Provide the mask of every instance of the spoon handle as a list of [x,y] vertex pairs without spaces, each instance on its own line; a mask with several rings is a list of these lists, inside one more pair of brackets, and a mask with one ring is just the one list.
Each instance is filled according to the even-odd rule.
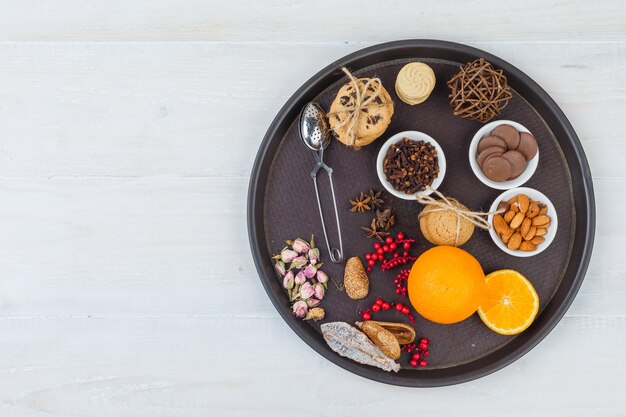
[[[323,231],[331,261],[335,263],[339,263],[343,261],[343,250],[342,237],[339,216],[333,182],[332,175],[333,171],[332,168],[325,164],[322,160],[323,150],[321,150],[318,155],[318,161],[316,167],[311,173],[314,183],[319,212]],[[328,238],[328,234],[326,229],[317,179],[317,174],[320,168],[323,168],[327,173],[329,178],[331,193],[333,201],[334,210],[337,229],[339,242],[339,249],[331,247],[330,242]]]

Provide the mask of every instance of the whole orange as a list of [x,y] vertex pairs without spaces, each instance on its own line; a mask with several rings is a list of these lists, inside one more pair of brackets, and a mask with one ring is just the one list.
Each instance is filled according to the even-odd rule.
[[410,301],[419,314],[434,322],[442,324],[450,324],[464,320],[473,314],[481,303],[486,293],[485,275],[479,262],[469,253],[461,249],[450,246],[436,246],[426,251],[417,259],[412,267],[408,280],[408,293]]

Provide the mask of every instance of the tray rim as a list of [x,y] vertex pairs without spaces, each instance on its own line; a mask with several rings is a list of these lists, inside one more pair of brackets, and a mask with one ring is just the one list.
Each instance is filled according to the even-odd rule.
[[[591,172],[582,146],[570,122],[556,103],[538,84],[516,67],[488,52],[466,45],[447,41],[427,39],[407,39],[378,44],[351,53],[326,66],[303,84],[285,103],[274,118],[262,140],[250,176],[247,205],[247,217],[248,235],[254,262],[262,284],[273,305],[286,323],[303,341],[326,359],[350,372],[372,380],[394,385],[414,387],[437,387],[467,382],[490,374],[507,366],[531,350],[549,334],[563,317],[573,301],[584,279],[592,253],[595,234],[595,202]],[[501,348],[473,361],[459,365],[438,369],[391,373],[356,363],[330,350],[317,331],[307,323],[293,316],[284,306],[284,300],[274,291],[277,282],[269,254],[263,249],[266,245],[263,214],[264,190],[274,154],[284,135],[303,105],[329,86],[343,77],[339,67],[346,66],[356,70],[385,61],[420,56],[437,59],[450,59],[442,56],[456,55],[455,62],[465,62],[481,57],[505,71],[511,85],[538,113],[555,135],[564,154],[572,180],[572,190],[575,197],[576,216],[573,242],[583,242],[573,245],[568,264],[563,279],[535,325]],[[563,284],[571,275],[571,284],[565,288]],[[562,297],[560,303],[555,305],[556,296]]]

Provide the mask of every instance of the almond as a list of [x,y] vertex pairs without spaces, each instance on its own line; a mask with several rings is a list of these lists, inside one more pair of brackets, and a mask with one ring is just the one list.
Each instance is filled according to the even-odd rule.
[[364,267],[359,257],[352,257],[347,260],[344,275],[344,287],[348,296],[352,299],[361,299],[366,297],[369,291],[369,279]]
[[536,231],[535,236],[543,236],[547,234],[547,229],[544,227],[537,227]]
[[516,214],[508,226],[514,229],[517,229],[522,223],[525,217],[523,213],[520,212]]
[[501,235],[509,229],[509,227],[505,221],[502,215],[498,214],[493,217],[493,225],[495,230],[498,235]]
[[507,246],[510,250],[517,250],[520,246],[522,242],[522,237],[520,233],[519,232],[515,232],[508,241]]
[[519,249],[520,251],[529,252],[536,250],[536,246],[532,243],[528,241],[525,241],[521,243]]
[[518,194],[518,201],[521,213],[526,213],[529,207],[530,202],[528,196],[524,194],[520,194],[519,196]]
[[503,216],[506,223],[509,224],[515,215],[515,212],[509,210]]
[[520,227],[520,232],[522,236],[526,236],[530,230],[532,220],[529,218],[525,218],[522,223]]
[[509,227],[507,232],[506,232],[501,236],[503,243],[507,244],[512,235],[515,233],[515,230]]
[[530,242],[534,244],[535,245],[537,245],[544,242],[545,240],[544,238],[539,236],[535,236]]
[[534,202],[530,204],[528,211],[526,214],[526,216],[532,219],[532,218],[536,217],[539,213],[540,209],[537,203]]
[[547,215],[543,214],[541,214],[536,217],[532,219],[532,225],[537,226],[547,227],[550,223],[550,219]]
[[532,239],[535,235],[537,230],[537,227],[531,225],[529,230],[527,234],[523,235],[524,240],[528,241]]

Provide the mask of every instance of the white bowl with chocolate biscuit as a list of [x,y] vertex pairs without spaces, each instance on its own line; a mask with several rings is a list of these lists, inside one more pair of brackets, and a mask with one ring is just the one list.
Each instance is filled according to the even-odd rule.
[[[435,190],[442,184],[446,171],[446,160],[443,150],[437,141],[433,138],[425,133],[417,131],[404,131],[396,134],[389,138],[382,146],[379,151],[376,164],[377,173],[381,183],[389,193],[398,198],[406,200],[415,200],[417,194],[428,195],[433,192],[427,189],[414,192],[400,189],[394,184],[385,171],[385,161],[388,152],[392,146],[400,144],[405,139],[413,143],[422,143],[426,144],[436,151],[436,162],[435,166],[439,169],[437,175],[427,184],[431,189]],[[410,168],[407,164],[402,168]]]
[[[558,219],[556,209],[548,197],[539,191],[528,187],[520,187],[504,191],[494,200],[489,210],[488,222],[491,226],[489,230],[490,237],[501,250],[513,256],[520,257],[530,257],[540,253],[549,247],[556,235],[558,227]],[[517,238],[519,242],[511,243],[514,234],[519,234]],[[523,195],[528,198],[520,204],[519,195]],[[502,212],[498,214],[494,214],[501,204]],[[498,216],[502,216],[499,222],[494,219]]]
[[536,139],[528,129],[519,123],[508,120],[499,120],[487,124],[477,131],[470,144],[469,151],[469,162],[474,173],[480,181],[491,188],[505,190],[519,187],[528,181],[537,169],[539,158],[539,152]]

